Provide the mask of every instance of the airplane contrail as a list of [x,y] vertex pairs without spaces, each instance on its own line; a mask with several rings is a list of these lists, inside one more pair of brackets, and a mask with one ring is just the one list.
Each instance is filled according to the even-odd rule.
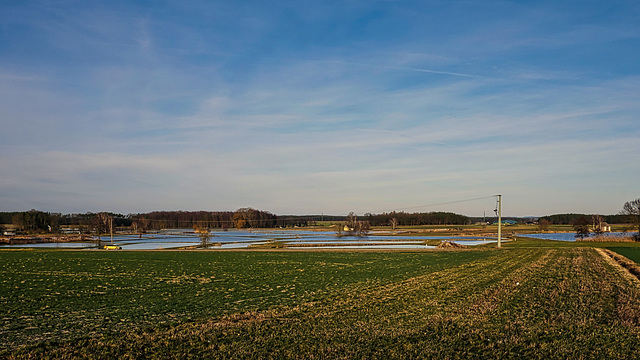
[[428,73],[447,75],[456,76],[476,78],[480,78],[481,76],[469,74],[453,72],[432,70],[430,69],[426,69],[409,67],[395,66],[386,65],[372,64],[354,62],[340,61],[330,61],[330,62],[346,64],[361,66],[372,67],[385,68],[390,69],[410,71]]

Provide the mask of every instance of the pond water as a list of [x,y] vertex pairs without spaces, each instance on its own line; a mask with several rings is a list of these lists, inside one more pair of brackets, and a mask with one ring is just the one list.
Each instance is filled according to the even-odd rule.
[[[565,241],[576,241],[575,232],[570,232],[566,233],[555,233],[533,234],[521,234],[518,236],[540,239],[548,240]],[[611,237],[621,237],[630,236],[630,233],[616,232],[606,233],[602,236]],[[588,241],[588,237],[584,239]],[[594,235],[590,234],[592,236]]]
[[[231,249],[246,248],[253,245],[261,245],[272,242],[277,242],[289,248],[303,248],[327,246],[334,248],[350,248],[407,249],[422,249],[429,248],[424,243],[428,240],[449,240],[466,245],[476,245],[496,241],[496,239],[477,237],[447,236],[403,236],[373,235],[365,237],[347,236],[338,237],[332,232],[325,232],[302,230],[269,230],[259,231],[255,230],[247,231],[232,230],[228,231],[211,231],[204,243],[202,238],[189,230],[171,229],[143,235],[113,235],[113,243],[127,250],[147,250],[176,249],[204,245],[211,249]],[[12,245],[2,245],[0,248],[58,248],[95,249],[99,245],[95,242],[47,243]],[[111,238],[103,235],[101,245],[111,244]]]
[[5,245],[0,245],[0,248],[52,248],[71,249],[86,248],[84,249],[91,248],[97,248],[96,243],[82,242],[75,242],[71,243],[41,243],[27,244]]

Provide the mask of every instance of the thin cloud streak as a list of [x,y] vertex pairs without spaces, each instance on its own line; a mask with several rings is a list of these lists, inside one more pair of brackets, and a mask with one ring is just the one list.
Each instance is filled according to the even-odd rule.
[[[510,215],[533,215],[568,209],[595,213],[617,208],[621,199],[637,197],[638,153],[632,145],[639,139],[640,78],[631,49],[639,31],[633,11],[624,12],[624,2],[607,9],[592,4],[561,11],[556,4],[452,3],[435,8],[430,4],[409,1],[400,3],[315,4],[312,10],[295,4],[160,4],[152,8],[136,3],[98,5],[87,3],[72,9],[63,4],[14,5],[0,16],[10,31],[0,33],[4,56],[0,63],[0,106],[4,130],[0,137],[0,162],[12,172],[0,179],[2,210],[38,208],[54,211],[115,210],[125,212],[165,209],[232,209],[250,205],[279,213],[332,213],[363,212],[501,193],[511,201]],[[451,210],[476,216],[484,205],[467,204]],[[553,197],[552,208],[541,199]]]
[[327,61],[333,63],[334,63],[351,65],[365,67],[385,69],[407,71],[425,73],[456,76],[462,77],[477,78],[481,78],[481,76],[469,74],[461,73],[446,71],[442,71],[410,67],[402,66],[385,65],[379,64],[361,63],[355,62],[341,61]]

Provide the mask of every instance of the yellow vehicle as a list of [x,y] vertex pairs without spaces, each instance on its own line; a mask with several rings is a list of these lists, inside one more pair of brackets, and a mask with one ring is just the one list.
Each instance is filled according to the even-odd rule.
[[105,245],[104,248],[106,250],[118,250],[123,249],[119,246],[115,245]]

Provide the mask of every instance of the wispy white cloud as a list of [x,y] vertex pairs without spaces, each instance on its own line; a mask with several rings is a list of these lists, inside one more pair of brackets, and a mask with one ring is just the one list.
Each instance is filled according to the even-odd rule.
[[429,69],[413,67],[403,66],[396,66],[380,64],[364,63],[341,61],[332,61],[335,62],[350,65],[366,67],[379,68],[393,70],[398,70],[416,72],[434,74],[447,75],[465,77],[481,77],[477,75],[461,73],[449,71],[444,71]]
[[[639,156],[631,144],[640,136],[636,115],[640,106],[640,81],[637,73],[620,71],[612,76],[607,67],[592,61],[574,69],[548,51],[570,45],[589,53],[584,44],[610,44],[618,39],[633,39],[636,31],[628,18],[620,24],[576,22],[571,13],[555,13],[553,8],[491,2],[446,23],[427,5],[413,3],[375,4],[388,18],[376,17],[364,3],[341,5],[346,12],[336,15],[331,4],[315,4],[316,11],[294,5],[285,22],[280,4],[264,10],[246,5],[169,4],[170,8],[147,9],[141,5],[106,5],[15,7],[13,23],[27,28],[22,49],[12,37],[8,55],[0,61],[0,112],[5,130],[0,136],[0,162],[12,172],[0,180],[1,203],[8,209],[38,207],[47,210],[82,210],[226,209],[250,205],[281,213],[376,211],[502,193],[511,200],[511,214],[528,215],[548,212],[547,197],[556,209],[588,209],[589,200],[580,200],[608,187],[591,206],[609,210],[634,190]],[[449,209],[476,216],[484,210],[485,203]],[[407,24],[370,36],[400,18]],[[443,7],[444,13],[463,11],[465,6],[457,3]],[[596,29],[604,29],[594,43],[586,38]]]

